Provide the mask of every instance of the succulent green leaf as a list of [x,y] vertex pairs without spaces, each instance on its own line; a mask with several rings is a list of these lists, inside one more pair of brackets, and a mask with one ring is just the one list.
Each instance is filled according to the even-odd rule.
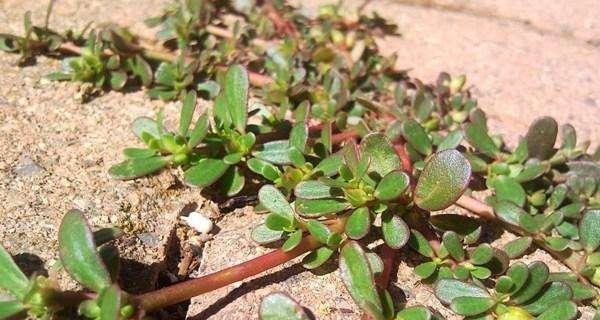
[[399,249],[403,247],[408,241],[410,237],[410,230],[408,226],[401,217],[395,214],[388,210],[382,213],[381,222],[381,226],[384,242],[390,247],[394,249]]
[[469,255],[469,259],[473,264],[478,265],[482,265],[488,263],[492,258],[494,254],[494,250],[493,249],[489,244],[485,243],[483,243],[476,247]]
[[109,174],[116,179],[127,180],[133,179],[148,175],[158,171],[166,167],[169,163],[168,157],[155,156],[157,157],[129,159],[113,166],[109,169]]
[[565,199],[567,194],[568,188],[565,184],[560,184],[556,186],[555,186],[547,202],[548,210],[554,210],[560,206],[563,202]]
[[540,160],[545,160],[550,158],[554,152],[553,148],[556,141],[558,130],[558,124],[552,117],[542,117],[535,120],[534,121],[529,128],[526,136],[528,149],[528,153],[531,158],[536,158]]
[[402,165],[396,152],[389,142],[385,135],[378,133],[371,133],[363,138],[360,145],[363,153],[370,156],[371,161],[369,171],[374,173],[378,176],[377,179],[380,179],[392,171],[402,169]]
[[497,280],[494,288],[496,292],[501,293],[509,293],[513,287],[514,283],[510,277],[506,276],[500,276]]
[[219,95],[221,89],[220,84],[216,82],[211,80],[209,80],[198,84],[196,88],[199,91],[208,93],[209,98],[213,99],[214,98]]
[[281,165],[290,164],[291,162],[289,155],[289,140],[277,140],[268,142],[259,147],[253,154],[256,158],[275,164]]
[[351,208],[350,204],[341,199],[296,199],[295,204],[296,210],[302,215],[308,217],[318,217],[326,215],[334,214]]
[[561,125],[562,139],[561,148],[568,149],[572,149],[576,147],[577,140],[576,131],[574,127],[570,124],[563,124],[565,125]]
[[308,126],[304,123],[298,123],[291,128],[289,139],[289,146],[296,148],[303,153],[306,151],[306,146],[308,138]]
[[547,309],[539,316],[535,320],[570,320],[575,319],[578,313],[577,306],[574,302],[568,301],[560,301]]
[[579,224],[579,228],[580,240],[584,248],[588,252],[592,252],[596,250],[600,245],[600,210],[587,210],[584,214]]
[[307,222],[306,226],[310,234],[316,239],[320,242],[326,245],[334,245],[337,243],[330,243],[336,238],[329,228],[319,221],[311,219]]
[[534,298],[532,302],[522,307],[533,315],[538,315],[542,313],[553,305],[562,301],[566,301],[571,300],[573,294],[571,288],[566,283],[560,282],[552,282],[544,289],[542,293]]
[[437,148],[437,152],[445,150],[454,149],[459,146],[463,138],[463,134],[462,131],[458,130],[454,130],[449,133],[448,134],[440,143]]
[[415,189],[414,196],[414,200],[416,205],[425,210],[434,211],[443,209],[449,206],[461,196],[468,184],[471,174],[471,168],[469,163],[457,150],[445,150],[434,154],[426,164],[420,176]]
[[480,124],[476,123],[469,123],[464,126],[465,137],[469,144],[475,148],[475,149],[491,158],[496,158],[500,152],[500,150],[493,140],[489,135],[486,128]]
[[417,121],[413,119],[409,119],[402,124],[402,132],[403,136],[410,145],[421,154],[426,156],[432,153],[432,146],[431,141],[425,130]]
[[286,252],[291,250],[295,248],[301,242],[303,233],[302,230],[297,230],[291,233],[290,232],[288,239],[283,243],[282,248]]
[[383,272],[384,266],[383,260],[379,257],[379,255],[373,252],[366,252],[366,255],[369,261],[369,264],[374,275],[377,275]]
[[222,177],[230,166],[231,165],[227,164],[220,159],[210,159],[202,159],[194,166],[185,171],[185,181],[190,184],[200,187],[205,187],[212,184]]
[[187,93],[184,98],[182,104],[182,108],[180,114],[179,130],[179,134],[184,137],[187,136],[188,131],[193,117],[196,106],[196,91],[191,90]]
[[377,186],[374,194],[377,199],[384,201],[388,201],[396,199],[405,192],[408,187],[410,182],[410,178],[405,172],[401,171],[392,171],[383,177]]
[[367,235],[370,229],[371,221],[371,215],[367,207],[360,207],[355,210],[350,216],[347,221],[345,227],[345,232],[348,237],[352,239],[360,239]]
[[190,134],[189,139],[187,144],[188,148],[193,148],[197,146],[205,138],[209,128],[209,120],[207,114],[202,114],[198,119],[195,124],[194,128]]
[[562,237],[550,236],[549,237],[545,237],[544,240],[549,247],[550,248],[555,251],[562,251],[568,248],[569,244],[570,244],[570,240]]
[[530,274],[529,269],[523,262],[516,262],[507,269],[506,275],[511,278],[513,282],[512,293],[516,292],[520,290],[524,286],[528,279]]
[[520,216],[529,214],[520,207],[514,203],[510,201],[503,201],[501,200],[493,203],[493,207],[496,214],[500,220],[512,225],[516,226],[520,226]]
[[155,150],[142,148],[126,148],[123,150],[123,154],[128,158],[132,159],[136,159],[149,158],[155,156],[156,154]]
[[0,287],[6,290],[19,299],[23,299],[27,294],[29,290],[29,280],[16,264],[9,253],[0,244],[0,274],[2,275],[0,278]]
[[310,318],[306,314],[301,306],[297,302],[287,295],[281,292],[276,292],[270,294],[263,299],[260,306],[259,314],[260,320],[309,320]]
[[142,140],[142,133],[146,133],[149,134],[156,139],[160,139],[160,132],[165,129],[159,129],[159,126],[155,120],[148,117],[138,117],[133,121],[131,126],[133,131],[136,136]]
[[302,263],[304,268],[311,270],[319,267],[329,260],[335,251],[335,250],[330,248],[326,246],[323,246],[311,252],[302,259]]
[[453,300],[459,297],[472,297],[489,298],[490,296],[487,290],[474,284],[463,282],[459,280],[453,279],[439,279],[435,286],[435,294],[438,299],[443,303],[449,306]]
[[65,214],[59,228],[59,250],[62,263],[65,268],[73,278],[84,286],[98,293],[110,285],[111,281],[110,275],[97,252],[92,233],[82,213],[77,210],[71,210]]
[[452,310],[458,314],[466,316],[471,316],[478,315],[489,310],[495,305],[495,301],[490,297],[474,297],[465,296],[461,297],[458,297],[452,300],[450,307]]
[[497,176],[492,179],[488,180],[490,187],[494,189],[495,194],[498,200],[503,200],[510,201],[521,207],[524,205],[526,199],[526,195],[525,191],[521,185],[517,181],[510,177],[501,175],[502,176]]
[[99,305],[101,310],[99,320],[116,320],[120,318],[121,300],[121,291],[117,285],[112,285],[103,290],[98,300]]
[[473,277],[479,279],[485,279],[489,278],[492,274],[491,270],[485,267],[474,267],[470,272]]
[[127,81],[127,74],[124,72],[116,71],[112,71],[111,70],[109,79],[110,83],[112,89],[117,90],[118,90],[122,89],[125,85]]
[[514,259],[519,257],[523,255],[530,247],[532,243],[533,239],[530,237],[527,236],[523,237],[519,237],[511,241],[504,245],[503,249],[508,255],[510,259]]
[[529,272],[529,276],[527,280],[521,289],[511,296],[511,302],[515,304],[520,304],[524,303],[528,301],[540,292],[547,280],[549,275],[549,270],[546,264],[540,261],[535,261],[528,266]]
[[383,307],[376,288],[373,274],[370,268],[368,258],[358,242],[350,241],[341,249],[339,265],[342,279],[347,289],[354,300],[363,311],[374,319],[384,319],[383,314]]
[[258,194],[258,198],[261,204],[268,210],[272,213],[281,217],[288,221],[290,225],[293,223],[294,215],[293,209],[281,192],[275,187],[271,185],[265,185],[259,190]]
[[414,273],[422,279],[426,279],[433,275],[437,269],[438,265],[434,262],[430,261],[429,262],[425,262],[418,265],[414,268]]
[[0,319],[10,319],[10,317],[14,316],[24,311],[25,310],[25,306],[21,303],[17,301],[0,301]]
[[242,174],[237,166],[230,166],[220,179],[220,183],[227,196],[233,196],[239,193],[243,188],[245,184],[245,178],[243,174]]
[[433,249],[425,237],[417,230],[411,229],[411,235],[408,241],[409,246],[423,256],[432,258],[436,256],[434,252]]
[[242,65],[233,65],[228,70],[225,76],[224,95],[226,98],[229,112],[234,126],[238,132],[245,133],[247,121],[247,106],[249,83],[247,70]]
[[294,193],[297,198],[310,199],[316,199],[329,198],[334,197],[343,196],[342,190],[338,188],[332,187],[320,181],[314,180],[308,180],[306,181],[302,181],[295,186]]
[[419,306],[411,306],[413,307],[408,307],[402,310],[396,314],[395,320],[432,320],[432,314],[427,308]]
[[459,236],[456,232],[452,231],[445,231],[442,238],[442,243],[448,252],[455,260],[459,261],[463,261],[465,258],[465,252]]
[[465,244],[471,244],[477,241],[481,234],[482,228],[478,220],[473,218],[457,214],[436,214],[438,215],[433,215],[429,218],[429,222],[437,229],[444,231],[454,231],[462,237]]
[[264,224],[261,224],[254,228],[251,234],[251,238],[256,242],[261,245],[268,244],[281,240],[283,236],[283,231],[279,231],[270,229]]
[[550,164],[545,162],[531,162],[533,163],[526,164],[522,171],[517,174],[513,179],[519,183],[530,181],[535,179],[542,175],[550,169]]
[[335,154],[324,159],[315,167],[314,171],[317,172],[322,172],[324,176],[331,176],[337,173],[339,169],[343,162],[343,158],[341,155]]

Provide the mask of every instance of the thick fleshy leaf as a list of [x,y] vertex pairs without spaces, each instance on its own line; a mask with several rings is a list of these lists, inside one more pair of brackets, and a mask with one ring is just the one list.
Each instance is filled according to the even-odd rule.
[[351,207],[350,204],[340,199],[296,199],[295,204],[296,210],[302,215],[308,217],[317,217],[337,213],[348,209]]
[[204,113],[197,120],[193,130],[190,134],[189,139],[187,145],[189,148],[193,148],[200,144],[206,136],[208,132],[209,127],[209,123],[208,114]]
[[16,315],[24,311],[25,310],[25,306],[21,303],[17,301],[0,301],[0,319],[8,319],[12,316]]
[[533,162],[525,165],[522,171],[514,177],[514,180],[521,183],[533,180],[537,178],[546,172],[550,169],[550,164],[545,162]]
[[425,130],[417,121],[411,119],[406,121],[402,125],[402,132],[403,136],[410,145],[416,150],[423,155],[428,156],[432,151],[432,145],[430,139]]
[[222,177],[230,166],[231,165],[227,164],[220,159],[201,159],[196,165],[192,167],[185,171],[185,181],[190,184],[200,187],[205,187],[214,183]]
[[314,171],[317,172],[322,172],[324,176],[332,176],[337,173],[339,169],[343,162],[343,158],[341,155],[335,154],[324,159],[315,167]]
[[536,320],[570,320],[575,319],[578,313],[577,306],[576,304],[570,301],[562,301],[553,305],[549,308],[544,311],[541,315],[536,318]]
[[494,306],[496,302],[490,297],[473,297],[466,296],[462,297],[458,297],[452,300],[450,307],[452,310],[458,314],[466,316],[472,316],[480,314],[487,311]]
[[436,228],[443,231],[453,231],[457,233],[462,237],[465,244],[470,244],[476,242],[480,237],[482,228],[478,220],[473,218],[457,214],[436,214],[438,215],[433,215],[429,218],[429,222]]
[[294,189],[294,193],[297,198],[310,199],[316,199],[329,198],[334,197],[343,196],[343,191],[338,188],[332,187],[320,181],[314,180],[309,180],[305,181],[302,181],[296,185]]
[[117,285],[112,285],[104,290],[101,294],[98,300],[98,303],[100,307],[100,315],[99,320],[115,320],[120,318],[121,300],[121,291]]
[[318,220],[311,219],[307,222],[306,226],[310,234],[314,237],[320,242],[326,245],[330,246],[334,246],[338,244],[341,239],[340,235],[334,233],[326,226]]
[[456,232],[452,231],[445,231],[442,238],[442,243],[448,252],[455,260],[459,261],[463,261],[465,257],[465,252],[459,236]]
[[571,300],[573,294],[571,288],[566,283],[560,282],[552,282],[545,288],[541,294],[534,298],[532,302],[522,307],[533,315],[538,315],[542,313],[553,305],[561,301]]
[[511,302],[516,304],[520,304],[524,303],[528,301],[540,292],[547,280],[549,275],[549,270],[546,264],[540,261],[535,261],[528,266],[529,272],[529,276],[527,280],[521,289],[511,296]]
[[600,210],[587,210],[584,214],[582,219],[579,224],[579,228],[580,240],[584,248],[588,252],[592,252],[596,250],[600,245]]
[[243,174],[239,170],[237,166],[231,166],[225,173],[221,178],[220,183],[227,196],[233,196],[239,193],[243,188],[245,184],[245,178]]
[[461,196],[469,182],[471,174],[471,168],[469,162],[463,157],[461,153],[455,150],[445,150],[434,154],[426,164],[420,176],[415,189],[414,196],[415,204],[425,210],[434,211],[443,209],[449,206]]
[[510,277],[506,276],[500,276],[497,280],[494,289],[499,293],[509,293],[513,287],[514,283]]
[[275,187],[271,185],[265,185],[259,190],[258,194],[258,198],[261,204],[268,210],[273,214],[280,216],[288,222],[288,226],[292,224],[294,219],[294,213],[293,209],[281,192]]
[[525,263],[521,262],[516,262],[507,269],[506,275],[511,278],[513,282],[513,286],[511,290],[513,293],[518,291],[524,286],[527,281],[529,277],[529,269]]
[[29,287],[29,280],[16,264],[9,253],[0,244],[0,288],[5,289],[17,298],[22,299],[27,295]]
[[123,154],[128,158],[133,159],[139,159],[148,158],[152,157],[156,155],[156,151],[151,149],[139,148],[126,148],[123,150]]
[[369,261],[369,264],[374,275],[377,275],[383,272],[384,266],[383,260],[379,257],[379,255],[373,252],[366,252],[366,255]]
[[555,251],[562,251],[568,248],[569,244],[570,244],[570,240],[562,237],[557,237],[551,236],[549,237],[544,237],[544,240],[548,246],[550,248]]
[[509,267],[510,259],[506,253],[502,249],[493,248],[493,253],[492,257],[490,261],[480,266],[490,269],[493,275],[497,275],[504,274]]
[[519,237],[516,239],[511,241],[504,245],[503,250],[508,254],[509,258],[513,259],[517,258],[521,256],[529,249],[531,245],[533,240],[531,237],[526,236],[524,237]]
[[112,166],[109,170],[109,174],[116,179],[126,180],[133,179],[151,174],[165,168],[169,163],[168,157],[163,157],[157,156],[157,157],[129,159],[116,165]]
[[225,81],[223,93],[226,99],[230,115],[234,126],[240,134],[245,132],[247,120],[247,106],[249,83],[247,70],[243,66],[239,65],[233,65],[228,70],[225,76]]
[[393,200],[397,198],[406,191],[410,182],[410,178],[405,172],[401,171],[392,171],[383,177],[377,186],[374,194],[376,198],[380,200],[387,201]]
[[490,187],[494,189],[495,194],[498,200],[503,200],[510,201],[521,207],[524,205],[526,199],[526,195],[525,191],[521,185],[516,181],[512,178],[506,176],[500,175],[502,176],[497,176],[490,180],[489,181]]
[[535,120],[534,121],[529,128],[526,136],[528,148],[528,153],[531,158],[537,158],[541,160],[545,160],[550,158],[554,152],[553,146],[555,144],[558,131],[558,124],[552,117],[542,117]]
[[125,85],[127,81],[127,74],[124,72],[117,71],[114,71],[110,72],[109,77],[110,85],[113,90],[118,90],[122,89]]
[[500,151],[498,147],[494,142],[487,132],[487,128],[479,124],[475,123],[470,123],[464,126],[465,137],[468,142],[472,146],[478,151],[492,158],[496,158]]
[[395,320],[432,320],[432,314],[427,308],[419,306],[411,306],[413,307],[408,307],[402,310],[396,314]]
[[474,284],[464,282],[454,279],[439,279],[435,286],[435,295],[443,304],[450,305],[452,301],[456,298],[461,297],[474,297],[489,298],[490,296],[487,290]]
[[264,224],[261,224],[253,229],[251,234],[251,238],[256,242],[261,245],[275,242],[281,240],[283,236],[283,231],[278,231],[270,229]]
[[291,233],[290,233],[288,238],[283,244],[281,248],[285,251],[289,251],[293,249],[299,244],[302,239],[303,234],[302,230],[297,230]]
[[253,154],[256,158],[275,164],[283,165],[292,163],[289,157],[289,140],[277,140],[265,143],[256,150]]
[[434,274],[437,269],[438,265],[434,262],[430,261],[429,262],[425,262],[418,265],[414,268],[414,273],[422,279],[424,279],[428,278],[432,275]]
[[488,244],[484,243],[477,246],[474,250],[470,252],[469,256],[469,260],[474,264],[476,265],[480,265],[488,263],[492,258],[494,254],[493,248]]
[[475,278],[480,279],[485,279],[489,278],[492,274],[491,270],[485,267],[474,267],[474,269],[470,270],[470,274]]
[[263,299],[260,306],[259,315],[261,320],[309,320],[310,318],[306,314],[301,306],[297,302],[287,295],[281,292],[276,292],[270,294]]
[[179,131],[179,135],[186,137],[193,117],[196,106],[196,91],[191,90],[187,93],[183,100],[180,114]]
[[59,228],[59,247],[60,257],[63,265],[70,275],[78,282],[84,286],[96,292],[99,292],[110,285],[111,281],[110,275],[97,252],[92,233],[82,213],[77,210],[71,210],[65,214]]
[[381,226],[384,242],[390,247],[394,249],[399,249],[403,247],[408,241],[410,236],[410,230],[408,226],[401,217],[389,211],[385,211],[382,215],[381,220]]
[[311,270],[319,267],[329,260],[335,251],[335,250],[330,248],[326,246],[323,246],[311,252],[302,259],[302,263],[304,268]]
[[306,151],[306,146],[308,138],[308,126],[304,123],[298,123],[291,128],[289,139],[289,146],[294,147],[303,153]]
[[345,227],[345,232],[348,237],[352,239],[360,239],[367,235],[370,229],[371,223],[371,215],[367,207],[362,207],[356,209],[350,216],[347,221]]
[[520,226],[520,216],[529,214],[520,207],[514,203],[510,201],[498,201],[493,203],[493,207],[496,214],[500,220],[512,225],[516,226]]
[[380,133],[371,133],[363,138],[360,145],[362,153],[369,156],[371,161],[370,163],[369,172],[373,172],[378,176],[374,178],[380,179],[392,171],[402,169],[402,164],[396,152],[384,135]]
[[410,246],[412,248],[423,256],[432,258],[436,256],[433,249],[425,237],[417,230],[411,229],[411,235],[409,238],[408,243]]
[[441,151],[450,149],[454,149],[459,145],[463,138],[463,134],[461,130],[456,130],[449,133],[448,134],[441,142],[438,146],[437,151]]
[[376,288],[373,274],[370,268],[368,258],[358,242],[350,241],[341,250],[339,265],[340,265],[340,272],[343,281],[351,296],[360,308],[374,319],[384,319],[383,314],[383,307]]

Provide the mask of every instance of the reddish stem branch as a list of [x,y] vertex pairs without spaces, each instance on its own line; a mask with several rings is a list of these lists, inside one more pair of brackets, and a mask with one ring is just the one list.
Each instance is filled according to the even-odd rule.
[[380,256],[383,262],[383,270],[375,280],[380,289],[386,289],[389,285],[391,278],[395,260],[397,255],[397,249],[394,249],[385,244],[383,244]]
[[154,310],[185,301],[195,296],[212,291],[263,272],[280,265],[297,257],[305,253],[316,249],[322,245],[313,236],[306,236],[297,247],[288,252],[278,249],[266,254],[237,265],[191,280],[183,282],[141,295],[136,296],[134,299],[143,310]]

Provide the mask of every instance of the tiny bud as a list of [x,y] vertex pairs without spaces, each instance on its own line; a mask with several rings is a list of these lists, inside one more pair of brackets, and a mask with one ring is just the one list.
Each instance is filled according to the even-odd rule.
[[453,77],[450,83],[450,89],[452,93],[456,93],[460,91],[463,87],[466,81],[466,77],[465,75],[461,75],[457,77]]
[[521,308],[517,307],[508,307],[505,313],[502,314],[496,319],[501,320],[532,320],[535,318],[525,310]]
[[135,312],[135,308],[131,305],[125,305],[127,306],[123,306],[120,311],[121,316],[127,319],[133,316]]
[[209,219],[200,213],[194,211],[190,213],[188,217],[181,217],[182,220],[189,226],[198,232],[204,234],[208,234],[212,230],[213,226],[213,222]]

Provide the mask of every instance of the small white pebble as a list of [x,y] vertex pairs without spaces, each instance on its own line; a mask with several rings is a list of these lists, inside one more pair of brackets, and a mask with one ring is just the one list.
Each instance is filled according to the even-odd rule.
[[213,223],[211,220],[200,213],[195,211],[190,213],[187,217],[181,217],[182,220],[189,226],[198,232],[202,234],[207,234],[211,231],[213,227]]

